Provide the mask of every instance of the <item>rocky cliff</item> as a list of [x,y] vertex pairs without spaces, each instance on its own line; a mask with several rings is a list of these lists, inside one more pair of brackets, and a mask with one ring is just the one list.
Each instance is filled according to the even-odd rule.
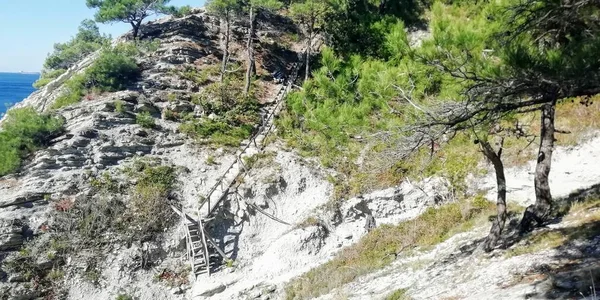
[[[38,298],[113,299],[119,295],[130,295],[140,299],[186,299],[203,296],[221,298],[267,297],[281,288],[283,282],[325,261],[340,248],[356,241],[365,233],[364,218],[368,212],[380,222],[394,222],[414,216],[426,206],[438,201],[437,192],[422,190],[409,184],[352,200],[335,210],[326,209],[333,187],[326,179],[330,172],[282,147],[279,143],[271,144],[259,155],[250,158],[254,165],[241,185],[224,200],[207,228],[233,263],[223,263],[212,276],[194,278],[185,259],[185,237],[180,220],[166,205],[159,206],[160,217],[170,219],[160,223],[159,234],[134,238],[121,236],[122,232],[106,224],[130,211],[138,196],[135,191],[145,179],[134,173],[167,166],[175,175],[175,182],[161,201],[183,208],[185,212],[194,215],[200,201],[236,158],[238,148],[207,145],[180,132],[181,119],[172,118],[173,113],[197,119],[214,119],[217,112],[194,98],[217,79],[211,75],[202,82],[181,74],[190,69],[201,72],[219,65],[221,56],[218,20],[199,10],[183,19],[170,17],[149,23],[140,31],[144,39],[158,41],[158,49],[135,58],[142,71],[139,80],[123,91],[88,95],[79,103],[51,111],[54,101],[65,93],[65,83],[88,68],[99,55],[94,53],[18,105],[32,107],[41,112],[50,111],[65,118],[65,133],[52,141],[48,147],[35,153],[16,174],[0,179],[0,196],[2,231],[0,246],[4,260],[2,289],[3,297],[14,299]],[[255,88],[263,120],[273,103],[280,84],[269,78],[274,71],[290,72],[291,65],[298,60],[300,46],[286,40],[286,36],[298,30],[292,22],[282,16],[262,15],[259,19],[257,56],[258,78]],[[233,30],[234,41],[230,63],[243,63],[244,23],[234,23]],[[83,223],[100,230],[89,229],[100,244],[91,246],[80,230]],[[151,114],[155,124],[150,129],[137,124],[136,117],[143,113]],[[126,35],[116,40],[113,44],[126,43]],[[136,219],[151,219],[150,215],[136,215]],[[136,221],[130,220],[120,224],[127,227]]]
[[[136,57],[142,76],[124,91],[87,94],[81,102],[54,110],[50,107],[65,91],[65,83],[88,68],[100,54],[94,53],[18,105],[56,114],[65,119],[65,133],[29,158],[16,174],[0,178],[0,247],[2,262],[1,299],[283,299],[287,282],[329,261],[344,248],[355,244],[370,231],[367,220],[377,227],[413,220],[430,207],[457,201],[447,180],[433,177],[416,183],[406,181],[398,186],[334,203],[330,201],[334,192],[333,171],[323,167],[314,159],[303,157],[280,141],[265,138],[255,154],[244,156],[244,176],[235,178],[235,188],[230,188],[206,223],[207,231],[226,254],[210,275],[193,276],[186,255],[186,234],[182,218],[170,209],[174,205],[193,217],[210,191],[251,141],[245,139],[238,145],[212,143],[183,133],[182,124],[199,120],[217,120],[225,115],[237,114],[239,107],[233,106],[224,111],[214,102],[199,99],[219,78],[213,70],[221,63],[219,20],[198,9],[184,18],[169,17],[148,23],[140,30],[144,39],[157,41],[157,49]],[[557,290],[557,295],[571,295],[563,290],[579,288],[566,274],[565,263],[557,258],[560,251],[579,250],[572,258],[586,268],[596,263],[598,238],[594,235],[572,248],[547,250],[504,259],[500,250],[488,255],[475,250],[488,228],[487,223],[426,249],[415,249],[412,256],[400,257],[388,267],[355,280],[321,296],[325,299],[385,299],[395,289],[415,299],[511,299],[534,294],[544,298],[555,282],[568,288]],[[269,75],[276,71],[289,72],[301,56],[301,46],[291,37],[299,30],[289,19],[276,15],[260,15],[258,25],[257,78],[254,90],[258,106],[252,126],[254,134],[269,113],[274,111],[280,84]],[[581,184],[561,187],[562,195],[600,181],[598,172],[582,173],[577,164],[560,164],[555,183],[568,177]],[[579,157],[597,157],[597,138],[578,148],[558,151],[557,159],[584,162]],[[244,61],[244,23],[237,20],[233,27],[232,66],[242,66]],[[492,190],[493,177],[473,179],[473,190]],[[510,196],[528,202],[531,191],[520,186]],[[528,169],[524,167],[509,170],[518,178],[527,176]],[[143,126],[138,120],[141,115],[152,117],[152,126]],[[548,229],[562,232],[574,224],[568,223]],[[113,43],[127,43],[126,35]],[[587,206],[580,214],[594,214]],[[531,274],[547,274],[543,278]]]

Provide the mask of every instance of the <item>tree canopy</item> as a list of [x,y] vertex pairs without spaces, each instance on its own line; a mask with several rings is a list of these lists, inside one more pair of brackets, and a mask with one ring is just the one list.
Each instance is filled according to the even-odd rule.
[[[554,113],[557,103],[570,97],[596,95],[600,90],[600,62],[597,58],[599,43],[597,15],[600,7],[596,2],[577,0],[567,2],[533,0],[519,1],[507,0],[488,2],[450,1],[412,2],[333,0],[322,32],[329,47],[322,51],[319,65],[302,89],[288,97],[288,111],[280,120],[280,125],[286,128],[282,134],[292,144],[305,151],[319,156],[324,164],[342,171],[353,182],[347,183],[346,193],[356,193],[382,184],[382,177],[394,183],[411,174],[447,176],[458,190],[464,183],[464,179],[477,165],[477,159],[446,151],[442,160],[435,160],[438,144],[464,143],[470,140],[480,141],[479,146],[471,146],[500,159],[502,151],[494,150],[492,140],[507,123],[515,123],[521,114],[539,113],[538,160],[535,183],[538,203],[528,211],[535,221],[542,222],[548,217],[552,202],[548,180],[554,137]],[[380,159],[361,162],[368,152]],[[428,18],[427,30],[422,29],[425,10]],[[426,167],[416,167],[416,162],[426,162]],[[530,220],[522,224],[524,230],[530,227]]]
[[94,21],[90,20],[83,20],[80,25],[77,33],[70,41],[63,43],[56,43],[54,46],[54,51],[48,55],[44,63],[43,70],[41,77],[34,85],[37,89],[42,87],[65,72],[69,68],[91,53],[99,49],[110,41],[110,36],[101,34],[98,27]]
[[170,8],[166,6],[171,0],[86,0],[86,3],[89,8],[97,9],[95,16],[96,21],[102,23],[123,22],[131,24],[133,31],[133,37],[137,38],[140,26],[143,20],[152,14],[166,12]]

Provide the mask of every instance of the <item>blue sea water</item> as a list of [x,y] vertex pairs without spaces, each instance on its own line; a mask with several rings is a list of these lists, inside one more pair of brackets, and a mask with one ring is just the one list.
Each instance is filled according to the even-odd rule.
[[39,74],[6,73],[0,73],[0,116],[11,106],[21,101],[30,95],[30,94],[36,90],[31,85],[39,78]]

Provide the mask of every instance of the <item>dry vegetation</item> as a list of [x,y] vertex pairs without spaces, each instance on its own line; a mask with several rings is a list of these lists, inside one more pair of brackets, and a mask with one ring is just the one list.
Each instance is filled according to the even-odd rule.
[[488,218],[495,210],[495,206],[481,197],[476,197],[475,199],[448,204],[437,208],[429,208],[420,216],[413,220],[401,223],[396,226],[386,225],[381,226],[369,233],[356,244],[343,249],[334,259],[312,270],[289,283],[286,289],[286,299],[308,299],[319,296],[354,280],[358,277],[384,267],[394,261],[396,257],[406,255],[411,249],[426,249],[443,241],[455,234],[470,229],[476,224],[486,222]]
[[587,240],[597,235],[600,231],[600,198],[594,198],[579,202],[574,203],[569,209],[568,213],[563,217],[563,221],[567,226],[556,229],[544,229],[534,232],[523,241],[506,252],[506,256],[510,257],[537,252],[548,249],[556,249],[568,244],[576,240]]

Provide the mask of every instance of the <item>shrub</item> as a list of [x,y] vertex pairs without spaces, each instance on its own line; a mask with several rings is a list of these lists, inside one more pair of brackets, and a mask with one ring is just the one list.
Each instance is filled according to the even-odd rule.
[[135,179],[136,184],[131,191],[131,200],[125,213],[125,224],[128,224],[127,234],[132,238],[137,239],[144,239],[163,232],[173,221],[173,212],[166,201],[168,195],[176,181],[176,174],[174,168],[167,166],[153,166],[150,162],[138,161],[128,173]]
[[125,113],[125,103],[121,100],[117,100],[115,103],[115,110],[114,110],[116,113],[121,114]]
[[136,115],[136,123],[145,128],[153,128],[156,126],[155,121],[151,114],[147,112],[143,112]]
[[55,229],[61,232],[70,232],[72,244],[85,248],[96,247],[102,245],[106,242],[106,238],[122,229],[122,216],[125,210],[124,204],[120,201],[112,198],[105,194],[101,193],[97,197],[91,198],[83,198],[76,201],[71,209],[64,211],[57,211],[55,218]]
[[74,104],[80,102],[82,98],[86,93],[85,88],[85,74],[79,74],[74,76],[68,80],[64,83],[65,93],[56,99],[51,107],[52,109],[56,109]]
[[211,144],[227,146],[239,146],[242,140],[248,138],[252,131],[252,126],[248,125],[242,125],[238,127],[230,125],[222,121],[210,120],[202,120],[198,121],[190,121],[179,126],[181,132],[197,139],[204,140]]
[[47,57],[44,64],[44,68],[47,70],[67,69],[72,66],[91,53],[101,48],[101,46],[110,42],[111,38],[101,34],[96,24],[91,20],[85,20],[81,22],[77,35],[69,41],[65,43],[58,43],[54,45],[54,52]]
[[237,81],[227,81],[224,83],[212,83],[205,87],[194,101],[197,104],[201,105],[206,112],[217,115],[215,119],[190,120],[180,126],[180,131],[192,137],[215,145],[234,146],[238,146],[241,141],[249,137],[253,130],[253,128],[260,120],[258,113],[259,105],[257,101],[252,97],[244,97],[241,92],[240,86],[233,83],[241,83]]
[[93,64],[85,71],[86,84],[86,88],[91,89],[97,89],[104,92],[105,91],[111,92],[125,89],[128,85],[136,80],[140,72],[139,68],[132,54],[121,48],[115,47],[115,48],[104,50]]
[[81,101],[82,97],[92,92],[112,92],[124,89],[138,78],[140,71],[136,62],[134,56],[140,54],[140,50],[133,44],[123,44],[118,46],[104,49],[94,63],[81,74],[75,75],[65,83],[66,91],[63,95],[57,98],[52,106],[53,110],[76,103]]
[[182,17],[186,16],[191,15],[192,11],[192,7],[188,5],[186,5],[177,9],[173,15],[176,17]]
[[411,299],[406,295],[406,289],[398,289],[386,296],[385,300],[407,300]]
[[50,140],[62,133],[64,120],[49,115],[39,114],[32,108],[27,107],[25,108],[16,108],[8,111],[6,119],[3,123],[0,133],[0,176],[13,172],[21,165],[21,161],[33,152],[47,145]]
[[181,77],[185,79],[189,80],[197,84],[198,85],[204,85],[209,82],[209,75],[210,71],[208,70],[199,70],[193,66],[186,66],[184,70],[181,73]]
[[43,87],[66,72],[68,70],[64,69],[58,69],[54,70],[46,71],[42,72],[41,76],[37,81],[33,83],[33,87],[37,89],[39,89]]

